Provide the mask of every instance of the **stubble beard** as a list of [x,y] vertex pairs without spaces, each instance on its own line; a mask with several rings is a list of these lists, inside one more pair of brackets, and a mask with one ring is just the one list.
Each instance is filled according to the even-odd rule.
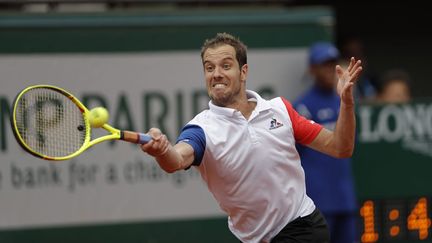
[[237,99],[235,98],[239,96],[240,92],[241,89],[239,88],[237,89],[232,91],[224,94],[218,97],[214,97],[211,93],[209,95],[211,100],[214,105],[222,107],[226,107],[230,105],[235,103]]

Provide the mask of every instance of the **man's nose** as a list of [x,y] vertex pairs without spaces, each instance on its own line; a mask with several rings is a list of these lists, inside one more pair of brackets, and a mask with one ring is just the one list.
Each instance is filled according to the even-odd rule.
[[220,67],[215,67],[214,73],[213,74],[213,78],[217,79],[222,77],[222,73],[220,69]]

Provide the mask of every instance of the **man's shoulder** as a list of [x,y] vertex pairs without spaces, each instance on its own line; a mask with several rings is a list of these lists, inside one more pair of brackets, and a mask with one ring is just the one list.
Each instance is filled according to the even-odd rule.
[[188,124],[202,126],[208,123],[209,119],[210,121],[209,114],[210,113],[209,109],[206,109],[202,111],[194,116],[188,123]]
[[267,102],[269,103],[271,108],[274,109],[281,109],[285,111],[286,111],[287,107],[286,108],[286,103],[289,103],[290,105],[290,101],[283,97],[276,97],[266,101]]

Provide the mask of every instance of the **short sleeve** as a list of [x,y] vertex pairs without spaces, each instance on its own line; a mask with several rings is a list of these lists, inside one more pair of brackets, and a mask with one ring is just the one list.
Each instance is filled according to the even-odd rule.
[[281,98],[286,107],[288,113],[291,120],[292,125],[296,142],[305,145],[310,144],[316,137],[319,133],[323,127],[319,124],[311,120],[309,120],[302,116],[298,114],[296,110],[294,109],[289,101],[283,98]]
[[188,144],[191,145],[194,150],[194,160],[192,164],[193,165],[198,166],[200,165],[205,151],[206,143],[205,135],[203,130],[200,126],[196,125],[186,125],[182,130],[178,138],[177,139],[176,144],[180,142],[183,142]]

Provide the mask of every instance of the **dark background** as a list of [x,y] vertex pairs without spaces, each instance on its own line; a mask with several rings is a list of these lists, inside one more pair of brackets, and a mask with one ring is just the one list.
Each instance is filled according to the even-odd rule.
[[432,29],[430,25],[431,8],[420,5],[418,5],[416,1],[412,2],[405,1],[404,3],[389,3],[382,5],[378,5],[361,3],[355,3],[351,5],[343,4],[333,4],[336,15],[336,40],[339,46],[348,38],[353,37],[357,37],[363,41],[366,55],[369,63],[369,71],[379,74],[389,69],[399,68],[408,71],[412,78],[412,89],[414,97],[419,97],[432,96],[432,86],[430,78],[431,62],[430,57],[432,53]]

